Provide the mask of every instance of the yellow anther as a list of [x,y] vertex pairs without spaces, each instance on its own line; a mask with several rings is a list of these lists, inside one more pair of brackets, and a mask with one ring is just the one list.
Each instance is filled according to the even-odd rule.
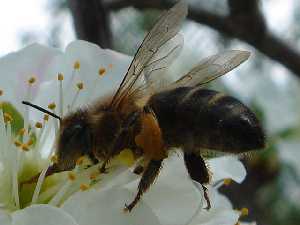
[[58,81],[60,81],[64,80],[64,77],[62,73],[58,73],[57,77]]
[[79,61],[75,61],[74,66],[73,64],[73,68],[77,70],[80,69],[80,62]]
[[110,70],[111,69],[113,68],[113,64],[109,64],[108,66]]
[[8,113],[4,113],[4,122],[6,123],[14,121],[13,120],[12,116]]
[[81,191],[85,191],[85,190],[89,189],[90,186],[87,184],[80,184],[80,189]]
[[49,115],[47,114],[45,114],[43,118],[44,121],[48,121],[49,119]]
[[28,150],[29,152],[29,146],[26,144],[22,144],[21,147],[22,150],[27,152]]
[[29,139],[27,143],[26,144],[27,146],[31,146],[34,142],[33,139]]
[[54,103],[50,103],[48,106],[49,109],[54,110],[56,108],[56,104],[53,102]]
[[2,96],[4,92],[2,92],[4,91],[0,89],[0,96]]
[[85,156],[81,156],[83,157],[79,157],[76,161],[76,165],[82,165],[85,159]]
[[21,128],[18,132],[18,135],[22,136],[26,133],[26,129],[25,128]]
[[68,178],[70,181],[74,181],[76,178],[76,176],[74,172],[69,172],[68,174]]
[[249,211],[248,208],[243,208],[239,211],[241,212],[240,216],[248,216],[249,215]]
[[99,174],[99,172],[94,172],[89,175],[90,180],[94,180],[97,179],[97,178]]
[[16,140],[15,139],[14,143],[16,147],[20,147],[22,144],[20,141]]
[[98,74],[101,76],[102,76],[106,73],[106,69],[102,67],[98,70]]
[[42,128],[43,125],[41,124],[43,123],[37,122],[36,121],[35,127],[39,129]]
[[57,163],[58,162],[58,158],[57,155],[52,155],[50,159],[52,161],[50,162]]
[[226,180],[225,178],[223,182],[225,186],[227,186],[231,184],[232,183],[232,179],[230,178],[226,178]]
[[85,87],[84,86],[83,82],[80,82],[76,84],[77,88],[80,90],[81,90]]
[[33,76],[28,79],[28,83],[31,85],[35,83],[36,82],[36,78],[37,77]]

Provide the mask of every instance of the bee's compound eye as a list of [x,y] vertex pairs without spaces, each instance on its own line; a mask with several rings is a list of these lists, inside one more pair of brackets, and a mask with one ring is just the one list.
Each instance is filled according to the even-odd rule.
[[76,125],[71,126],[65,129],[63,133],[64,138],[70,138],[75,135],[79,133],[82,129],[83,128],[80,124],[76,124]]

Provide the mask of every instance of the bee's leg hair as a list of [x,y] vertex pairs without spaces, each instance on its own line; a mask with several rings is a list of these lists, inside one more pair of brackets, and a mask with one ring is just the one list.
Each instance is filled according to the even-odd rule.
[[141,165],[137,165],[134,169],[133,172],[138,175],[141,175],[143,173],[144,169],[145,168]]
[[156,177],[158,176],[162,163],[163,160],[151,160],[148,164],[143,173],[142,177],[138,186],[138,192],[133,201],[129,204],[125,204],[125,209],[123,210],[130,212],[135,206],[139,201],[144,192],[146,192],[149,188],[154,182]]
[[204,192],[204,197],[206,201],[207,205],[206,210],[209,210],[211,207],[211,205],[207,190],[207,188],[203,185],[209,183],[210,178],[209,173],[209,171],[203,158],[198,154],[192,152],[190,153],[184,153],[184,159],[186,167],[191,178],[193,180],[201,184],[202,187]]

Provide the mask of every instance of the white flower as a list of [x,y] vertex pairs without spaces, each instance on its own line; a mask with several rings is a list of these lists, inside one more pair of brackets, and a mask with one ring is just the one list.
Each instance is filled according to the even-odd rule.
[[[65,53],[38,45],[32,45],[20,51],[6,56],[0,59],[1,82],[0,87],[0,141],[1,145],[0,156],[0,225],[29,225],[41,224],[48,225],[52,224],[59,225],[128,224],[132,225],[147,224],[179,225],[216,224],[235,224],[241,215],[240,211],[233,210],[229,201],[223,196],[218,193],[217,188],[228,178],[240,183],[244,178],[246,173],[241,163],[236,158],[230,157],[213,159],[208,161],[212,174],[212,185],[208,185],[212,206],[210,211],[204,211],[203,189],[197,183],[193,183],[187,174],[181,154],[175,154],[166,159],[161,173],[156,182],[144,196],[142,200],[131,213],[124,213],[122,209],[125,203],[133,199],[140,178],[123,165],[116,165],[114,170],[105,175],[99,175],[97,165],[85,169],[80,161],[72,172],[66,172],[52,176],[45,181],[44,176],[47,169],[51,162],[50,157],[53,153],[55,136],[59,128],[56,119],[44,117],[42,113],[21,104],[23,100],[29,101],[45,108],[49,107],[54,112],[62,116],[108,92],[116,89],[130,62],[130,57],[108,50],[104,50],[95,45],[82,41],[75,41],[68,46]],[[30,184],[20,185],[20,182],[28,179],[42,170],[42,173],[37,184]]]

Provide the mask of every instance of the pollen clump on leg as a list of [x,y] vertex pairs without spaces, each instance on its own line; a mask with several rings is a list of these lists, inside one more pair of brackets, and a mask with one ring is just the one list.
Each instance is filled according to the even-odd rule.
[[124,149],[117,157],[116,155],[116,160],[119,161],[126,166],[130,167],[131,166],[134,164],[135,160],[134,156],[131,150],[129,149]]

